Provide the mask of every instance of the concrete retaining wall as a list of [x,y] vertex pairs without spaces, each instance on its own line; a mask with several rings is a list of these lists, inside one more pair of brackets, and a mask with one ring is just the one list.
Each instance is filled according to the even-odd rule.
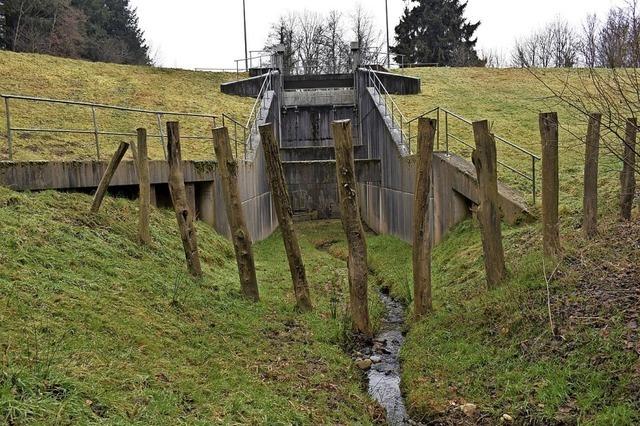
[[414,77],[406,76],[394,73],[376,71],[376,74],[389,93],[399,95],[409,95],[421,93],[421,79]]
[[[413,204],[415,185],[415,155],[409,155],[407,148],[401,142],[399,132],[392,128],[390,120],[386,117],[373,89],[366,87],[366,72],[360,72],[358,81],[359,87],[358,95],[360,115],[362,119],[362,141],[369,151],[371,157],[380,158],[381,183],[359,183],[359,196],[363,221],[377,233],[393,235],[411,244],[412,238]],[[470,215],[472,206],[478,203],[477,192],[477,180],[474,165],[460,157],[443,153],[435,153],[433,164],[433,188],[429,214],[431,218],[431,233],[434,243],[441,241],[449,230]],[[519,193],[499,183],[500,205],[504,220],[509,223],[516,223],[533,219]]]
[[294,147],[333,147],[333,141],[331,131],[331,123],[335,120],[351,119],[354,125],[353,130],[354,144],[359,144],[359,131],[358,131],[356,110],[354,106],[342,106],[338,107],[328,106],[310,106],[304,107],[286,109],[282,116],[282,136],[281,147],[285,148]]

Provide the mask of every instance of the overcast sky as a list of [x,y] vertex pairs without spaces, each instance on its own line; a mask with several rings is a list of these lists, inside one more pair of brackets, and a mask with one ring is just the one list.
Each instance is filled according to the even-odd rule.
[[[234,59],[244,57],[242,14],[242,0],[132,0],[133,7],[137,7],[141,26],[156,58],[162,66],[188,68],[235,68]],[[557,16],[562,16],[578,26],[588,13],[605,14],[612,5],[621,5],[625,0],[468,0],[467,17],[471,20],[480,20],[482,24],[477,32],[479,49],[495,49],[508,55],[515,39],[527,34]],[[374,18],[381,31],[385,29],[385,0],[246,0],[248,28],[248,42],[250,50],[258,50],[263,47],[270,25],[281,15],[291,11],[311,10],[321,12],[336,9],[349,13],[360,2]],[[405,0],[388,0],[392,43],[394,26],[398,23],[405,4]]]

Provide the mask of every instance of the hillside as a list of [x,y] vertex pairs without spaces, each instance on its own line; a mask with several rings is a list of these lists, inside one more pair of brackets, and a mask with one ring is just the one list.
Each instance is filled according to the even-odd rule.
[[[561,205],[575,213],[580,206],[581,189],[575,182],[582,179],[584,156],[584,146],[580,140],[586,133],[586,122],[565,106],[550,98],[551,94],[528,69],[448,68],[420,68],[403,70],[404,74],[421,78],[422,94],[409,96],[394,96],[395,100],[408,120],[439,106],[471,120],[488,119],[495,133],[538,155],[541,151],[538,118],[538,112],[558,111],[561,126],[560,133],[560,149]],[[601,187],[614,189],[618,183],[618,172],[621,168],[620,161],[603,147],[601,151]],[[498,159],[527,174],[531,174],[531,158],[497,141]],[[536,74],[552,87],[559,88],[566,81],[579,86],[580,73],[574,69],[565,70],[550,69],[546,70],[535,70]],[[501,179],[528,194],[531,190],[530,183],[500,165],[498,174]],[[451,117],[449,123],[451,134],[474,146],[472,128]],[[470,150],[452,137],[449,141],[451,151],[470,158]],[[540,175],[541,165],[537,163],[537,188],[541,187]],[[606,209],[616,200],[612,197],[601,206]],[[601,191],[601,196],[610,197],[612,191]],[[439,143],[444,150],[444,135]],[[441,123],[444,132],[444,114]]]
[[[90,422],[174,424],[179,422],[209,424],[224,420],[247,424],[370,423],[375,417],[375,409],[361,386],[361,377],[340,345],[343,340],[344,279],[335,279],[346,274],[346,264],[315,248],[314,242],[325,223],[309,224],[302,228],[302,245],[316,309],[314,313],[302,316],[295,314],[287,261],[279,234],[255,247],[262,302],[257,306],[241,300],[235,258],[230,243],[199,223],[198,235],[205,275],[201,281],[193,281],[186,273],[183,253],[173,211],[152,210],[153,247],[141,248],[136,242],[136,203],[125,200],[107,199],[99,216],[89,217],[90,196],[58,193],[21,194],[0,188],[0,369],[0,423],[18,424],[35,423],[86,424]],[[338,306],[331,299],[339,296]]]
[[[23,54],[0,51],[0,93],[90,102],[150,110],[203,113],[214,115],[228,114],[245,122],[253,104],[251,99],[220,94],[220,84],[235,79],[236,74],[199,72],[138,66],[128,66],[64,59],[45,55]],[[14,140],[15,160],[49,160],[56,159],[75,160],[95,158],[95,143],[93,134],[84,135],[40,133],[16,133]],[[11,101],[12,127],[94,130],[91,109],[82,107],[17,101]],[[158,135],[157,116],[127,112],[109,111],[98,109],[96,115],[98,127],[101,131],[134,133],[137,128],[146,127],[150,135]],[[211,121],[207,119],[180,117],[182,136],[210,136]],[[183,143],[184,157],[188,159],[210,159],[212,155],[211,141],[188,140]],[[0,159],[7,159],[5,107],[4,102],[0,102]],[[100,136],[102,150],[106,155],[114,151],[123,136]],[[162,159],[162,147],[158,137],[149,140],[150,156],[155,159]],[[164,121],[173,117],[165,116]]]

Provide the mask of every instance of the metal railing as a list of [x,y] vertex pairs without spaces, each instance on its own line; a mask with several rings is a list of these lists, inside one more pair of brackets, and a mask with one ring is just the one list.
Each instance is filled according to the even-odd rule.
[[[472,150],[476,148],[465,141],[462,136],[453,132],[450,120],[466,126],[472,126],[472,121],[460,115],[446,109],[439,107],[434,108],[410,120],[407,120],[377,75],[374,70],[367,70],[369,87],[373,87],[379,104],[383,109],[384,115],[391,119],[391,128],[399,131],[401,145],[405,146],[409,154],[413,153],[411,143],[417,139],[417,126],[415,122],[420,118],[435,114],[437,122],[436,137],[436,150],[441,151],[441,140],[444,139],[444,153],[451,154],[450,139]],[[500,136],[493,135],[496,141],[503,146],[527,157],[531,165],[530,171],[522,171],[498,159],[498,164],[521,178],[525,179],[531,186],[531,194],[535,205],[537,195],[537,162],[542,161],[539,156]],[[444,118],[444,132],[441,127],[441,118]]]
[[222,125],[229,127],[229,139],[234,145],[234,149],[236,154],[236,158],[239,158],[239,146],[243,146],[243,157],[247,161],[247,152],[253,151],[252,139],[251,138],[252,134],[258,134],[259,130],[258,126],[259,121],[263,119],[263,110],[266,105],[267,99],[267,93],[273,89],[272,76],[273,72],[269,71],[264,77],[264,81],[245,125],[227,114],[222,114]]
[[[167,156],[164,131],[163,130],[163,118],[167,116],[176,117],[188,117],[212,120],[212,125],[216,128],[216,121],[220,116],[209,114],[151,110],[79,101],[74,101],[28,96],[0,94],[5,106],[5,115],[7,131],[7,145],[9,161],[13,161],[14,153],[13,138],[16,133],[73,134],[82,135],[93,135],[97,160],[101,160],[100,136],[117,136],[136,137],[136,132],[114,131],[104,130],[99,127],[98,112],[102,110],[127,112],[154,116],[159,134],[149,134],[148,137],[159,139],[163,149],[165,160]],[[91,128],[87,129],[41,128],[15,127],[11,124],[14,118],[11,111],[11,106],[18,101],[58,105],[78,106],[86,109],[91,114],[87,118],[91,120]],[[181,136],[181,139],[192,140],[213,140],[213,135],[206,136]]]
[[379,103],[383,108],[384,115],[390,118],[391,122],[391,127],[399,131],[401,145],[405,146],[410,155],[411,153],[410,139],[405,133],[405,129],[404,127],[407,120],[379,78],[376,72],[368,68],[366,71],[368,75],[368,87],[372,87],[375,91]]
[[[437,107],[422,114],[407,122],[409,143],[417,138],[417,125],[413,125],[419,118],[430,116],[435,113],[437,122],[437,129],[436,150],[450,154],[451,150],[450,141],[452,140],[473,151],[476,147],[465,141],[463,137],[453,132],[451,122],[456,123],[471,127],[474,122],[460,115],[440,107]],[[534,205],[537,197],[536,175],[537,169],[536,163],[542,159],[539,156],[500,136],[493,134],[494,139],[501,144],[497,147],[503,146],[527,157],[531,165],[530,171],[522,171],[498,159],[497,163],[511,172],[529,182],[531,186],[531,192]],[[441,127],[441,119],[444,115],[444,131]],[[441,148],[442,139],[444,139],[444,152]]]

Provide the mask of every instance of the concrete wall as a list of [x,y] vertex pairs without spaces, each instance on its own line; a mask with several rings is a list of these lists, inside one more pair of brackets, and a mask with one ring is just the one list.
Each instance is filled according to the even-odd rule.
[[328,106],[313,106],[293,108],[287,108],[282,115],[282,136],[281,147],[285,148],[294,147],[333,147],[333,141],[331,131],[331,123],[335,120],[350,119],[354,125],[353,130],[354,144],[359,145],[359,136],[356,110],[353,105],[349,106]]
[[[260,241],[270,236],[278,226],[277,218],[274,209],[270,187],[266,171],[263,149],[260,137],[254,128],[251,136],[253,149],[247,153],[247,160],[238,161],[238,179],[244,213],[251,237],[255,241]],[[279,78],[273,80],[276,85],[275,90],[267,94],[266,101],[263,105],[263,118],[259,120],[258,125],[273,123],[277,133],[280,121],[280,101],[278,97],[279,87]],[[219,201],[215,203],[215,228],[217,232],[229,238],[230,234],[228,220],[225,207],[223,202]],[[214,177],[215,187],[214,191],[216,200],[223,200],[222,188],[217,173]]]
[[264,82],[264,78],[263,74],[258,76],[227,83],[221,84],[220,89],[222,93],[230,95],[257,98]]
[[[358,81],[358,95],[360,116],[362,117],[362,141],[370,153],[370,158],[380,158],[381,180],[380,184],[368,182],[359,184],[359,196],[363,221],[377,233],[393,235],[407,242],[412,243],[413,202],[415,187],[415,155],[410,155],[407,149],[401,142],[399,131],[393,128],[390,121],[385,115],[382,106],[378,102],[374,90],[366,87],[366,73],[360,71]],[[477,203],[477,180],[474,165],[460,157],[443,153],[435,153],[433,164],[433,188],[430,205],[431,231],[434,243],[441,241],[449,230],[470,215],[472,205]],[[532,219],[522,198],[517,192],[499,183],[500,205],[505,221],[515,223]]]
[[417,94],[421,93],[421,79],[414,77],[406,76],[394,73],[376,71],[376,74],[382,83],[390,94],[407,95]]
[[323,75],[302,75],[284,76],[284,90],[307,89],[342,88],[353,88],[354,84],[354,78],[353,74],[327,74]]

